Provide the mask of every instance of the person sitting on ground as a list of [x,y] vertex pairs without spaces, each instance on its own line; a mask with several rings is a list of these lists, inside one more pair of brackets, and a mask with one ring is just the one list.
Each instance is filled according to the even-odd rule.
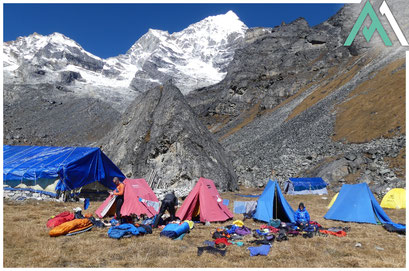
[[116,195],[116,220],[118,220],[120,225],[122,223],[120,211],[124,201],[124,195],[125,185],[120,181],[118,177],[114,177],[113,180],[116,186],[116,189],[113,191],[109,193],[112,195]]
[[175,211],[176,213],[175,206],[179,205],[178,204],[178,200],[174,193],[173,189],[170,193],[166,194],[164,198],[161,203],[160,211],[155,220],[154,226],[152,227],[157,228],[159,221],[166,210],[168,211],[170,215],[171,221],[175,220]]
[[298,210],[296,211],[294,215],[294,219],[296,223],[296,225],[300,227],[301,231],[304,227],[307,227],[310,221],[310,217],[309,214],[304,205],[302,202],[300,202]]

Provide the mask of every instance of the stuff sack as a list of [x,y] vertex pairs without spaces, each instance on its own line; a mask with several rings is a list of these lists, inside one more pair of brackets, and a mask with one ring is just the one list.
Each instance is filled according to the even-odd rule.
[[65,211],[53,217],[47,221],[47,227],[49,228],[53,228],[65,222],[70,221],[74,219],[74,214],[69,212],[70,211]]
[[178,237],[183,234],[189,232],[190,228],[189,223],[185,222],[181,223],[183,224],[174,224],[172,223],[165,226],[165,227],[160,234],[160,236],[165,236],[173,239]]

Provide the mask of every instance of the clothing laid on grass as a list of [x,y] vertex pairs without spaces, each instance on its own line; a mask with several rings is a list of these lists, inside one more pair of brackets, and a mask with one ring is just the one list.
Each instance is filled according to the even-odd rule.
[[227,246],[232,244],[229,242],[228,241],[226,238],[217,238],[219,239],[215,239],[215,241],[214,241],[216,245],[223,244],[225,244]]
[[235,233],[243,236],[246,235],[252,234],[251,233],[251,229],[248,228],[244,226],[242,227],[240,227],[235,230]]
[[339,237],[343,237],[347,235],[346,232],[341,230],[342,231],[333,232],[335,231],[323,230],[319,230],[320,233],[325,234],[333,235]]
[[200,256],[202,255],[204,251],[205,251],[212,254],[218,255],[225,256],[226,252],[226,250],[223,250],[215,248],[210,246],[205,246],[207,247],[198,247],[198,250],[197,255]]
[[139,235],[140,234],[140,230],[136,229],[138,228],[132,224],[128,223],[124,224],[123,224],[116,226],[111,227],[108,231],[108,236],[115,239],[119,239],[129,234],[135,235]]
[[267,225],[262,225],[261,224],[260,229],[265,230],[263,229],[268,229],[269,232],[276,233],[280,230],[275,227]]
[[253,240],[248,242],[250,243],[258,245],[269,245],[273,242],[272,241],[264,240]]
[[250,250],[250,256],[256,256],[258,255],[267,256],[270,250],[270,245],[262,245],[258,247],[249,247],[248,250]]
[[213,241],[205,240],[203,244],[206,246],[216,247],[215,246],[215,242]]

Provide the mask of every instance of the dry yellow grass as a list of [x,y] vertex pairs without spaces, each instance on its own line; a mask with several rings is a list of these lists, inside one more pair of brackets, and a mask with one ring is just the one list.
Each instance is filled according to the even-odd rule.
[[395,136],[397,132],[404,134],[405,130],[405,69],[396,70],[404,65],[406,59],[400,59],[391,63],[381,70],[370,80],[368,80],[355,88],[350,94],[349,99],[337,107],[337,116],[335,126],[335,135],[332,139],[336,141],[343,140],[355,143],[367,142],[375,138]]
[[[300,196],[285,196],[294,208],[301,200],[305,203],[312,219],[327,227],[332,226],[352,227],[347,236],[341,238],[333,236],[324,237],[318,236],[307,240],[300,236],[291,238],[286,242],[275,242],[268,256],[251,257],[245,247],[230,246],[225,257],[205,253],[201,256],[197,256],[197,246],[202,246],[204,240],[211,240],[211,232],[220,225],[229,225],[232,221],[221,223],[212,223],[211,226],[198,225],[181,240],[175,241],[159,236],[160,229],[149,235],[115,240],[107,237],[107,228],[101,229],[95,228],[88,232],[70,237],[66,236],[54,238],[49,237],[46,222],[50,216],[66,210],[70,211],[80,204],[72,203],[27,202],[21,203],[4,201],[4,218],[3,263],[4,267],[188,267],[192,268],[199,267],[393,267],[405,267],[406,260],[405,237],[388,232],[378,225],[347,223],[325,220],[323,217],[327,210],[326,206],[330,202],[332,195],[328,195],[326,199],[315,195]],[[385,210],[395,222],[405,223],[405,210]],[[230,209],[234,200],[247,200],[236,196],[231,192],[222,194],[223,198],[230,199]],[[253,229],[258,228],[261,224],[247,219],[244,224]],[[261,193],[260,189],[242,189],[240,193]],[[101,202],[92,202],[89,211],[95,211]],[[234,219],[241,219],[243,215],[235,215]],[[355,247],[356,242],[362,243],[362,247]],[[382,247],[384,251],[376,250],[375,246]]]
[[[348,67],[356,61],[356,63],[348,70],[340,72],[338,76],[332,80],[328,80],[324,86],[319,87],[301,102],[292,112],[288,117],[286,121],[290,120],[303,112],[307,109],[313,106],[326,97],[331,93],[337,89],[341,87],[352,79],[360,70],[364,66],[369,62],[371,58],[367,58],[365,61],[361,62],[355,57],[350,59],[346,67]],[[329,71],[329,76],[338,70],[334,69]]]

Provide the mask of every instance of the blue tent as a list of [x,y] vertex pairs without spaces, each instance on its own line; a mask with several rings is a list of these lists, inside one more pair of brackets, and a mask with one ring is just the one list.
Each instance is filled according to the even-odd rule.
[[263,192],[258,199],[255,213],[253,217],[255,219],[266,222],[270,222],[271,219],[279,219],[285,222],[295,222],[294,217],[294,211],[284,197],[277,182],[269,180]]
[[58,186],[59,190],[70,190],[82,187],[93,182],[98,181],[103,185],[111,189],[115,189],[115,185],[112,181],[113,177],[119,177],[122,181],[125,177],[117,167],[99,148],[81,147],[57,147],[35,146],[13,146],[5,145],[3,148],[4,157],[3,168],[3,183],[15,188],[20,182],[30,186],[39,184],[43,189],[48,185],[54,183],[57,178],[61,180]]
[[369,187],[366,183],[361,183],[352,185],[348,184],[344,184],[341,189],[336,200],[328,211],[324,217],[326,219],[343,221],[348,222],[354,222],[378,224],[392,223],[391,219],[390,219],[376,200]]
[[328,194],[328,192],[326,188],[327,184],[322,178],[318,177],[313,177],[315,178],[290,178],[285,182],[284,187],[284,192],[288,194],[294,194],[292,195],[299,194]]

